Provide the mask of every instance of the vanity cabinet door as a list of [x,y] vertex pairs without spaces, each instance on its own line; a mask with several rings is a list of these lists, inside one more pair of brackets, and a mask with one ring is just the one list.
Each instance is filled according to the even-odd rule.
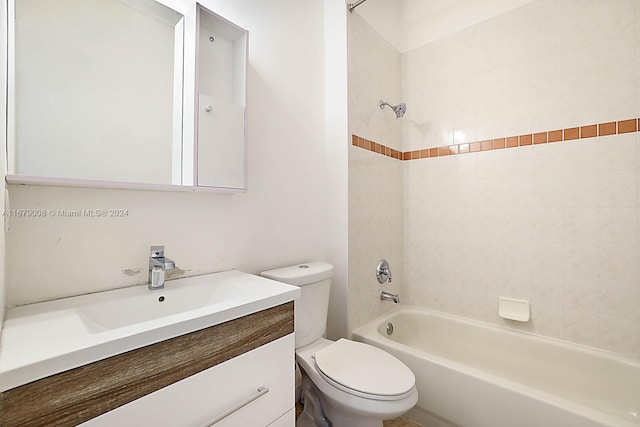
[[287,415],[294,406],[294,335],[290,334],[148,395],[113,410],[80,425],[87,427],[135,426],[142,425],[198,427],[212,426],[219,427],[256,426],[294,426],[294,417]]
[[293,408],[276,420],[267,426],[270,427],[291,427],[295,425],[295,408]]

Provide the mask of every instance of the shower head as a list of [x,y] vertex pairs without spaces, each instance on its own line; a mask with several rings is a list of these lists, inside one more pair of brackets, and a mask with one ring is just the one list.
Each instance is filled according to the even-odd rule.
[[379,104],[379,105],[382,110],[385,106],[389,106],[394,112],[396,115],[396,119],[403,117],[406,111],[406,104],[404,103],[400,103],[397,105],[392,105],[380,99]]

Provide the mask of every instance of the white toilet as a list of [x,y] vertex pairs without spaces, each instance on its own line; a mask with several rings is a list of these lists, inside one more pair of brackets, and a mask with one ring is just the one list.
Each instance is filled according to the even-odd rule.
[[382,427],[382,420],[401,416],[416,404],[418,396],[415,386],[415,377],[409,368],[393,356],[375,347],[362,343],[341,339],[335,342],[325,339],[327,313],[333,265],[322,262],[311,262],[303,264],[266,271],[260,274],[268,278],[301,287],[301,298],[295,301],[295,332],[296,360],[303,371],[302,390],[304,398],[304,411],[297,419],[297,427]]

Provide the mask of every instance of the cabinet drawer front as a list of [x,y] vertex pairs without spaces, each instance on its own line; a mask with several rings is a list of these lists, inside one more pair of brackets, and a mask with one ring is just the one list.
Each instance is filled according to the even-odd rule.
[[136,400],[86,422],[80,425],[88,427],[110,427],[114,425],[128,426],[141,425],[199,427],[210,426],[216,419],[215,427],[257,426],[265,426],[277,419],[294,406],[294,335],[290,334],[281,338]]
[[279,418],[267,426],[269,427],[295,427],[295,408],[293,408]]

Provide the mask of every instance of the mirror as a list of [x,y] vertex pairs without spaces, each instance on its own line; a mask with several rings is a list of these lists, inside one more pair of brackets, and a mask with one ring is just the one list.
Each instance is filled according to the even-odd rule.
[[246,166],[245,162],[246,140],[246,90],[246,77],[248,32],[198,4],[197,10],[198,30],[198,44],[197,85],[198,107],[196,120],[197,138],[197,186],[202,187],[221,187],[233,189],[246,189]]
[[38,177],[157,184],[181,184],[183,53],[184,27],[182,14],[152,0],[14,0],[13,52],[9,76],[10,97],[9,138],[9,173]]
[[153,0],[13,0],[15,21],[9,20],[14,49],[10,49],[9,62],[15,66],[9,70],[10,115],[8,119],[9,139],[9,174],[65,179],[177,185],[182,184],[182,111],[184,20],[181,14]]

